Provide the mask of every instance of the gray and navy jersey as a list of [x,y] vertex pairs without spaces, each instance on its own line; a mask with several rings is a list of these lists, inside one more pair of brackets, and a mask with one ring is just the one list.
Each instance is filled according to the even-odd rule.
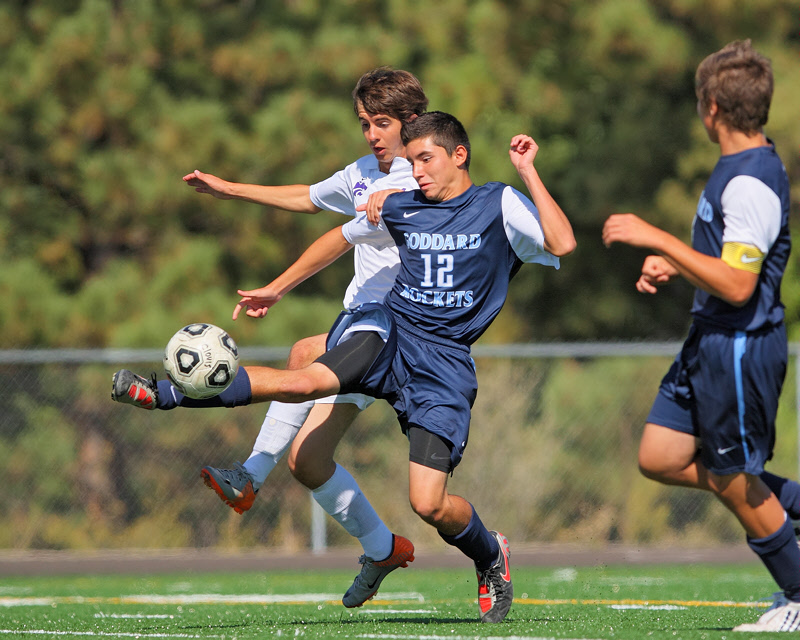
[[510,280],[522,262],[534,262],[559,268],[559,260],[544,249],[544,237],[536,207],[529,199],[508,185],[494,182],[471,187],[461,195],[443,202],[430,201],[419,190],[389,195],[383,206],[381,227],[372,227],[361,217],[343,226],[343,235],[350,243],[393,241],[399,249],[401,266],[393,286],[385,300],[388,308],[421,331],[466,345],[472,344],[489,326],[504,305]]
[[772,144],[720,157],[700,198],[692,229],[692,245],[694,249],[709,256],[718,257],[733,267],[759,273],[758,283],[750,300],[743,307],[736,307],[698,288],[691,313],[697,320],[732,330],[750,331],[779,324],[784,320],[784,309],[780,299],[780,286],[790,252],[789,215],[790,204],[788,175]]

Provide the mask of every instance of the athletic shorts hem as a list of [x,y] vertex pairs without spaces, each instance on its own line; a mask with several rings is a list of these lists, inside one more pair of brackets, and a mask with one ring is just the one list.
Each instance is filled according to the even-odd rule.
[[646,424],[652,424],[697,437],[697,432],[691,420],[691,413],[689,409],[682,407],[677,403],[664,396],[660,390],[645,421]]
[[363,411],[375,402],[375,398],[364,394],[356,393],[347,393],[345,394],[339,394],[317,399],[313,402],[317,404],[353,404],[359,407],[359,409]]
[[[733,475],[743,473],[759,477],[764,470],[764,465],[753,466],[755,465],[736,465],[720,469],[707,466],[708,471],[718,476]],[[753,468],[747,468],[749,467],[755,467]]]

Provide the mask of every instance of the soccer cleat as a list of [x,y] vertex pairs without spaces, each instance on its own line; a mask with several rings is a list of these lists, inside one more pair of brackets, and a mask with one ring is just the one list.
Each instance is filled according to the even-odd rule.
[[220,469],[208,466],[204,467],[201,471],[201,476],[206,486],[214,490],[221,499],[238,513],[242,514],[251,508],[255,500],[257,491],[253,487],[253,478],[241,464],[236,462],[233,469]]
[[343,597],[342,602],[345,607],[350,608],[359,607],[376,594],[381,583],[386,576],[397,568],[405,567],[414,560],[414,546],[408,539],[393,534],[392,552],[387,558],[381,561],[375,561],[365,555],[359,557],[359,563],[363,565],[361,571]]
[[787,632],[800,630],[800,602],[789,601],[781,591],[773,595],[774,603],[759,619],[756,623],[738,625],[732,629],[736,632]]
[[130,404],[143,409],[152,410],[157,409],[158,395],[156,373],[151,374],[150,381],[126,369],[121,369],[112,376],[112,390],[111,397],[113,401]]
[[506,616],[513,602],[513,587],[510,575],[509,559],[510,555],[509,545],[506,537],[496,531],[490,531],[497,541],[500,548],[497,561],[488,569],[484,571],[477,571],[478,585],[478,599],[481,615],[481,621],[489,623],[500,623]]

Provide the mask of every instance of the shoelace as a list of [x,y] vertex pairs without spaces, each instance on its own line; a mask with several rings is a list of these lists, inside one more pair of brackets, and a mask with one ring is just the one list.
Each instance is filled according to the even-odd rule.
[[237,463],[233,469],[220,469],[219,471],[224,478],[229,481],[240,481],[244,484],[252,480],[250,476],[241,464]]
[[371,563],[374,561],[373,560],[364,554],[360,556],[358,562],[362,565],[366,565],[367,563]]
[[157,376],[156,372],[151,372],[150,380],[151,388],[152,386],[151,392],[153,395],[154,403],[158,403],[158,395]]
[[767,609],[770,610],[784,605],[789,602],[786,598],[783,592],[776,592],[771,595],[761,598],[754,602],[767,602],[772,601],[772,605]]

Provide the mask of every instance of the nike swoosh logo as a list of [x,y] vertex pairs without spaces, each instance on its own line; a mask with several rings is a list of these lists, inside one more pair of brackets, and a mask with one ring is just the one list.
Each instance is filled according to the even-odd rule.
[[509,557],[509,553],[506,546],[508,540],[502,539],[498,539],[496,538],[500,547],[500,552],[503,557],[505,565],[505,571],[501,578],[507,582],[511,582],[510,574]]
[[735,445],[727,448],[718,448],[717,451],[718,454],[723,455],[737,448],[737,446]]
[[451,458],[443,456],[440,456],[434,453],[430,453],[430,459],[433,460],[448,460]]
[[413,212],[409,213],[407,212],[403,214],[404,219],[405,218],[409,218],[414,216],[421,212],[419,211],[415,211],[417,212]]
[[510,573],[510,569],[508,561],[508,557],[507,557],[504,552],[505,559],[504,557],[506,568],[506,569],[505,573],[501,576],[506,582],[510,582],[511,580]]
[[753,257],[745,255],[742,255],[740,259],[743,264],[752,263],[760,261],[763,258],[759,257]]

